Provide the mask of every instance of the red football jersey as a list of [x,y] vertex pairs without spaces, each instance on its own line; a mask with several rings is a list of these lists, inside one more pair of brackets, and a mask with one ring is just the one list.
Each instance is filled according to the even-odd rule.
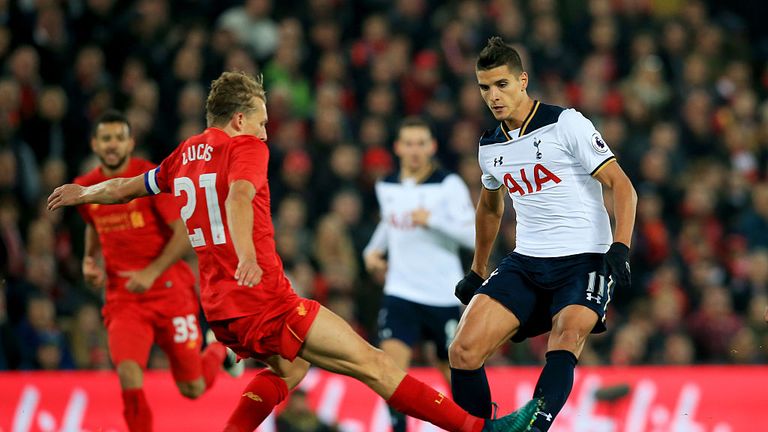
[[[171,197],[146,197],[137,199],[125,204],[108,205],[90,204],[78,206],[78,210],[87,223],[93,226],[98,234],[105,263],[107,278],[106,303],[117,301],[155,301],[166,302],[170,305],[178,305],[182,301],[188,301],[189,295],[180,296],[181,289],[194,298],[194,276],[190,268],[184,261],[180,260],[171,266],[158,278],[150,289],[142,294],[134,294],[125,289],[126,278],[119,276],[119,272],[143,269],[159,256],[172,235],[172,230],[167,224],[179,218],[179,208]],[[151,162],[137,158],[131,158],[125,171],[119,174],[119,177],[133,177],[155,167]],[[85,186],[96,184],[109,179],[102,171],[99,166],[93,170],[75,179],[75,183]]]
[[[184,142],[156,168],[145,174],[145,185],[150,193],[170,192],[179,197],[184,204],[180,211],[189,232],[191,242],[197,254],[201,283],[201,301],[208,320],[213,321],[264,313],[264,320],[291,307],[284,302],[287,297],[295,296],[283,271],[283,265],[276,252],[270,208],[270,195],[267,179],[267,169],[269,154],[267,145],[255,136],[247,135],[231,137],[219,128],[208,128],[201,134],[192,137]],[[237,180],[246,180],[252,183],[257,192],[252,202],[253,212],[253,238],[258,264],[263,271],[262,282],[255,287],[238,286],[234,276],[239,261],[229,234],[225,204],[230,184]]]

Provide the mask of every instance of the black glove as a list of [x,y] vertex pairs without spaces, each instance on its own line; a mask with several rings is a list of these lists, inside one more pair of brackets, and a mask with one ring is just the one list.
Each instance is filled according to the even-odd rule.
[[456,284],[454,295],[465,305],[469,303],[476,292],[484,282],[485,279],[472,270],[470,270],[461,281]]
[[626,289],[630,288],[631,284],[631,275],[630,266],[628,258],[629,252],[629,248],[621,242],[614,242],[606,253],[604,258],[608,268],[608,274],[612,277],[615,284],[619,287]]

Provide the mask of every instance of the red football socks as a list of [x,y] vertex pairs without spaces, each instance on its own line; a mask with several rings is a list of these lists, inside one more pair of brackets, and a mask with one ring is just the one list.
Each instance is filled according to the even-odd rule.
[[244,390],[236,408],[228,420],[224,432],[252,432],[272,412],[273,408],[287,396],[288,390],[286,383],[270,370],[265,369],[254,377]]
[[407,415],[427,421],[445,430],[457,432],[480,432],[484,425],[484,420],[470,415],[449,398],[427,385],[407,374],[388,401],[389,405],[395,409]]
[[144,394],[143,389],[137,388],[135,389],[126,389],[122,391],[122,395],[124,404],[124,408],[123,413],[130,432],[152,432],[152,414]]
[[208,345],[206,349],[203,352],[201,357],[202,369],[202,374],[205,382],[206,390],[210,389],[214,383],[219,372],[220,367],[226,356],[226,349],[224,345],[218,342],[215,342]]

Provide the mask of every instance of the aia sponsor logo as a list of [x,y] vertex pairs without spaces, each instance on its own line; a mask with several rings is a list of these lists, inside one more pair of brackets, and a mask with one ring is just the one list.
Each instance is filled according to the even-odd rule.
[[411,230],[416,228],[416,226],[413,222],[410,212],[404,212],[399,214],[395,213],[389,215],[388,220],[392,227],[396,229],[407,230]]
[[525,168],[521,168],[518,173],[508,173],[504,174],[503,179],[504,184],[509,190],[509,195],[517,194],[521,196],[541,191],[547,183],[552,182],[557,185],[562,181],[558,176],[549,170],[544,166],[540,164],[536,164],[527,173]]

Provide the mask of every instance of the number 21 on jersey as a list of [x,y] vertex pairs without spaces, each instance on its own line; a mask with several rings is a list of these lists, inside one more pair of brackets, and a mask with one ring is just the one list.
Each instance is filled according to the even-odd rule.
[[[219,207],[218,196],[216,188],[216,173],[206,173],[199,176],[198,186],[204,190],[205,194],[205,198],[212,240],[214,245],[218,245],[226,243],[226,236]],[[193,247],[201,247],[207,244],[201,227],[190,227],[188,220],[194,214],[197,203],[196,184],[188,177],[180,177],[174,179],[174,195],[179,197],[183,191],[186,196],[187,200],[186,204],[181,208],[180,214],[186,226],[191,232],[189,235],[190,241]]]

